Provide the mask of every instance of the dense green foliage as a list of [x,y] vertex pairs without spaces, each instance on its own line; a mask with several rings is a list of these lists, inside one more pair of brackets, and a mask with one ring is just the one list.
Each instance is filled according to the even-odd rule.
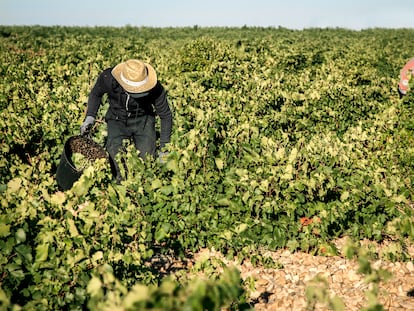
[[[328,254],[336,253],[331,240],[347,234],[356,240],[367,238],[379,241],[391,237],[400,243],[406,238],[413,239],[414,129],[414,95],[410,93],[403,99],[399,99],[397,89],[399,70],[412,55],[414,30],[371,29],[362,31],[338,29],[313,29],[294,31],[281,28],[133,28],[0,27],[1,80],[0,85],[0,190],[1,196],[0,235],[0,304],[17,304],[26,308],[55,309],[107,308],[116,306],[150,308],[154,307],[177,308],[175,300],[193,310],[212,309],[243,301],[239,275],[232,270],[221,276],[212,273],[209,283],[194,285],[194,295],[183,295],[179,288],[192,284],[185,276],[165,281],[159,271],[148,268],[147,261],[158,253],[186,257],[203,247],[214,248],[231,257],[261,259],[259,249],[286,248]],[[174,115],[174,126],[168,161],[164,164],[152,160],[142,161],[130,147],[124,156],[128,169],[125,181],[117,186],[103,160],[88,168],[71,190],[60,192],[54,177],[65,140],[78,133],[84,115],[88,93],[100,71],[128,58],[141,58],[153,64],[168,92]],[[106,132],[104,122],[97,122],[95,141],[104,143]],[[389,254],[391,258],[404,257],[402,252]]]

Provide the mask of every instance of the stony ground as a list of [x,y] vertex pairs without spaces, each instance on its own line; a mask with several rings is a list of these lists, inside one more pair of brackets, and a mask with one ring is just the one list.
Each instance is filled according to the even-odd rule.
[[[315,256],[307,253],[299,252],[292,253],[287,250],[262,253],[262,257],[271,257],[278,267],[273,268],[266,268],[262,266],[254,266],[248,261],[240,262],[227,260],[221,253],[206,249],[200,251],[184,262],[169,256],[163,257],[154,256],[148,264],[166,274],[183,269],[189,271],[198,262],[202,262],[215,257],[226,266],[236,266],[241,273],[241,278],[251,285],[247,290],[249,297],[249,302],[255,310],[264,311],[272,311],[276,310],[287,311],[308,311],[341,310],[338,308],[334,309],[329,303],[339,301],[345,311],[363,310],[370,306],[367,294],[373,291],[373,282],[367,282],[366,275],[359,273],[358,270],[361,266],[357,259],[348,259],[344,254],[345,247],[349,244],[345,237],[334,242],[340,255],[335,256]],[[360,241],[361,248],[369,251],[380,259],[370,260],[369,264],[373,271],[385,270],[389,272],[390,276],[388,280],[379,282],[379,291],[375,298],[387,311],[414,311],[414,243],[407,241],[404,251],[408,259],[403,261],[390,261],[383,255],[393,251],[392,242],[385,242],[380,245],[369,241]],[[319,298],[313,302],[308,299],[307,290],[315,288],[315,293]]]
[[[241,264],[228,261],[219,254],[210,250],[203,250],[194,257],[195,261],[202,256],[220,257],[228,265],[236,265],[240,271],[243,279],[253,278],[255,286],[250,294],[250,298],[256,310],[332,310],[327,303],[320,302],[312,304],[306,297],[306,288],[315,287],[318,293],[328,301],[332,301],[332,297],[337,296],[345,306],[344,310],[361,310],[369,305],[366,294],[372,289],[372,285],[364,281],[365,275],[358,273],[359,263],[355,260],[350,260],[341,255],[337,256],[315,256],[300,252],[294,253],[284,250],[265,254],[272,257],[274,261],[280,263],[281,268],[269,269],[261,267],[253,267],[248,261]],[[369,263],[374,270],[385,269],[392,274],[391,278],[385,282],[380,282],[378,299],[385,309],[390,311],[405,310],[414,310],[414,246],[410,246],[406,250],[412,260],[401,262],[392,262],[382,259],[374,260]],[[336,243],[340,251],[346,242],[339,239]],[[385,246],[376,245],[377,249]]]

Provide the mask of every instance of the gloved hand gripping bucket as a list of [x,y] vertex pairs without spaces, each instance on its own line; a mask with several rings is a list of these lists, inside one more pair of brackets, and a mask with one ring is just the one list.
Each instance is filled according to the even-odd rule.
[[57,168],[56,177],[59,188],[63,190],[67,190],[71,188],[74,182],[75,182],[79,179],[83,172],[83,168],[76,167],[72,159],[72,155],[75,153],[79,153],[91,162],[100,158],[106,158],[109,162],[109,157],[105,149],[86,135],[71,136],[65,143],[63,151],[61,155],[60,162]]

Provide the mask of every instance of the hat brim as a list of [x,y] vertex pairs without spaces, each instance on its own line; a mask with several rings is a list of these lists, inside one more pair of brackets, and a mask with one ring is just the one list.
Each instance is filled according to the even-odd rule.
[[146,65],[148,75],[145,83],[138,86],[134,86],[127,83],[123,80],[122,76],[122,72],[124,71],[126,65],[125,62],[117,64],[112,70],[111,74],[126,92],[131,93],[141,93],[146,92],[154,88],[157,82],[157,75],[155,69],[149,64],[144,62],[145,67]]

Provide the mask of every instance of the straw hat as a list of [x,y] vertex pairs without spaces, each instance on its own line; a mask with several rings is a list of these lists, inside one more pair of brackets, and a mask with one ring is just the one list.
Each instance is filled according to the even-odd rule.
[[155,69],[149,64],[135,59],[131,59],[124,62],[120,63],[113,68],[111,72],[113,76],[117,81],[123,88],[125,90],[130,93],[142,93],[150,90],[156,85],[157,81],[157,77]]

